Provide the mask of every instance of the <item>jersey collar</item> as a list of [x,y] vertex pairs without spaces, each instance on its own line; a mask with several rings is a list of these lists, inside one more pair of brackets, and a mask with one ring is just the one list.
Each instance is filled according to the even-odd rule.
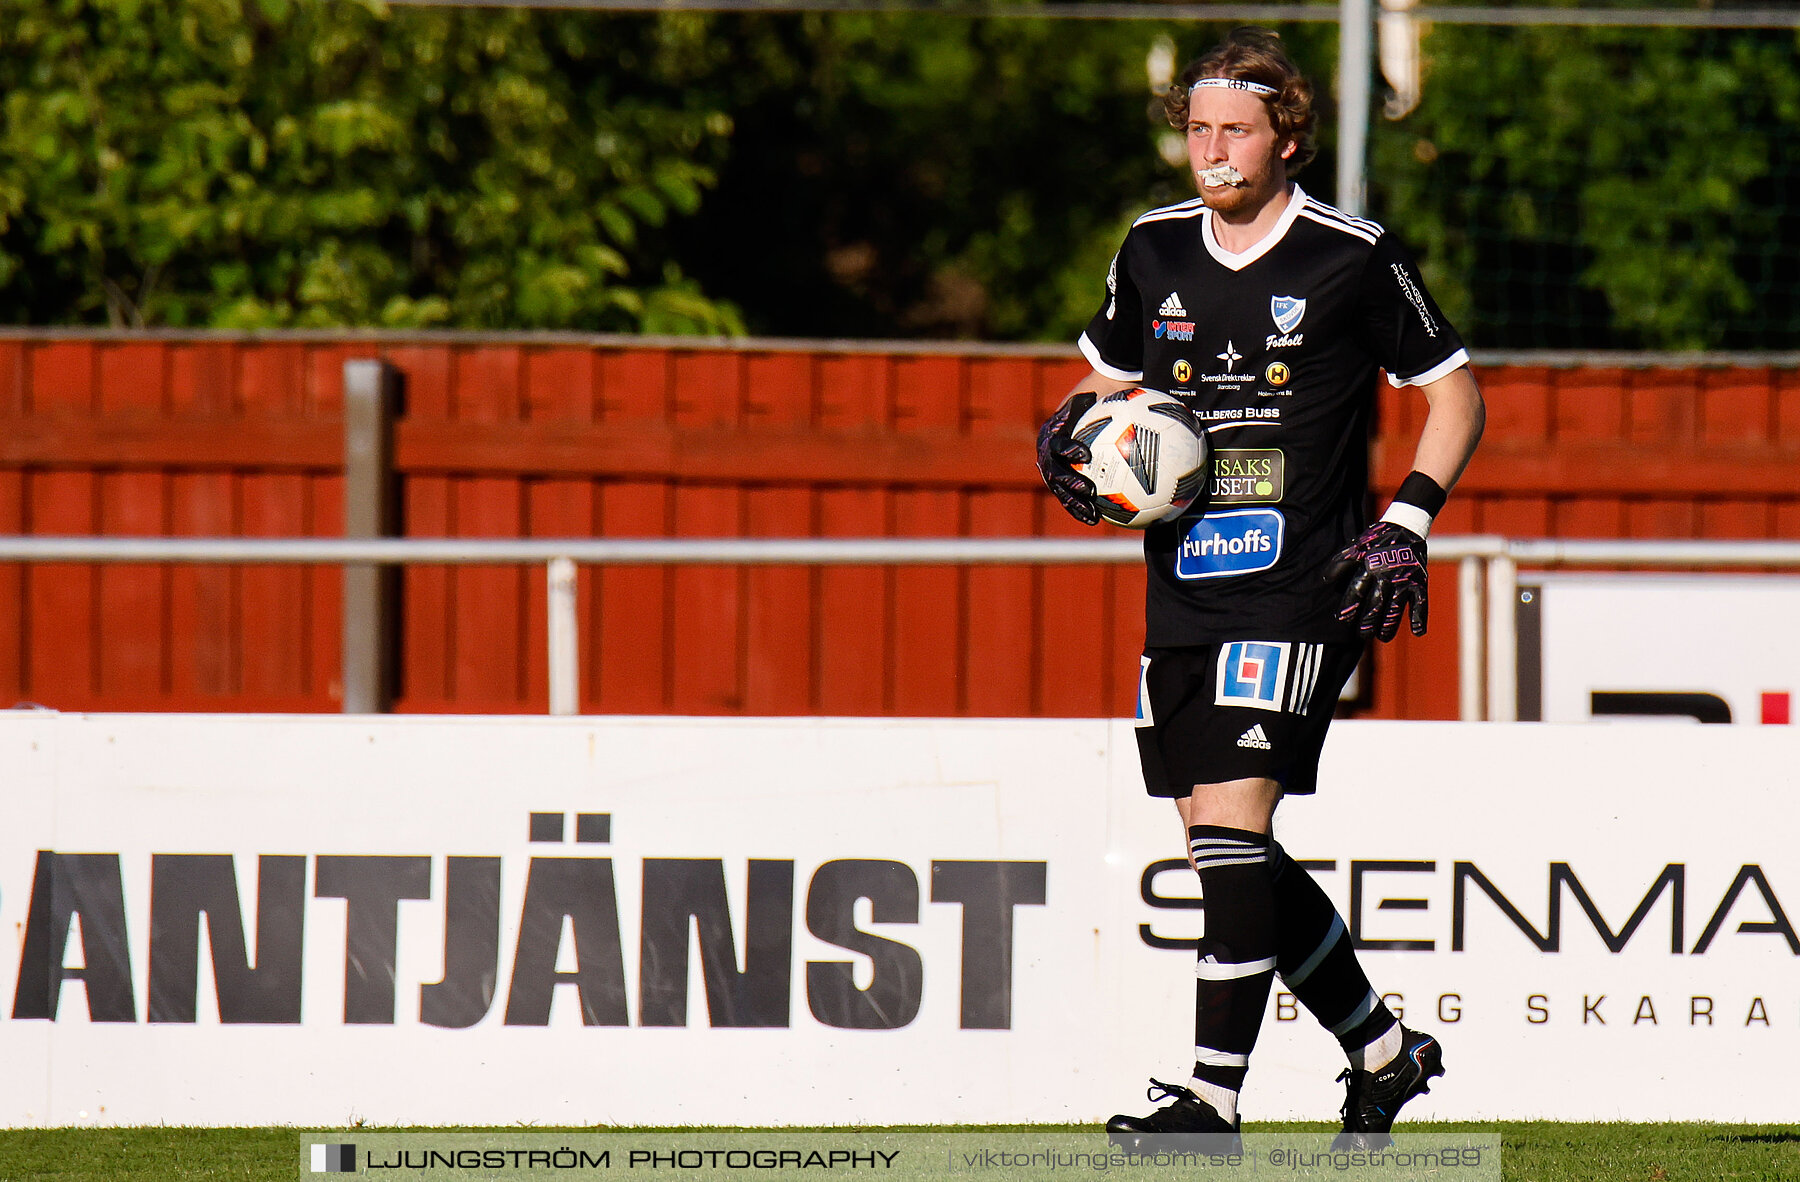
[[1233,271],[1241,270],[1265,255],[1282,240],[1308,200],[1307,196],[1298,184],[1294,184],[1290,198],[1277,223],[1263,238],[1241,253],[1229,252],[1219,245],[1215,237],[1213,212],[1209,208],[1203,215],[1201,235],[1210,256],[1221,265]]

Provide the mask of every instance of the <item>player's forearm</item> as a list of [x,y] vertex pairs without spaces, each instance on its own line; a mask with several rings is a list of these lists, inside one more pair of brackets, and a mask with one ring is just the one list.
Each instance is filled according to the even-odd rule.
[[1415,455],[1412,469],[1429,477],[1447,494],[1461,477],[1482,435],[1485,422],[1485,405],[1478,386],[1469,368],[1463,367],[1422,388],[1430,406]]

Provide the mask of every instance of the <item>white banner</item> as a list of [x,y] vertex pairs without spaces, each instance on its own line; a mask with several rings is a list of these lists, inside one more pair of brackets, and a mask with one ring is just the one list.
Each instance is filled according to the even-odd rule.
[[[1127,721],[366,718],[10,714],[0,718],[9,821],[0,834],[0,991],[8,991],[0,1123],[27,1124],[857,1124],[1090,1121],[1142,1109],[1146,1076],[1185,1081],[1192,1059],[1192,952],[1201,917],[1172,806],[1143,796]],[[1409,1024],[1441,1036],[1448,1074],[1407,1118],[1789,1120],[1800,1011],[1799,863],[1791,840],[1800,739],[1791,729],[1352,723],[1334,729],[1318,797],[1283,804],[1276,833],[1295,858],[1310,861],[1362,942],[1364,965]],[[1278,991],[1243,1097],[1249,1119],[1332,1119],[1342,1098],[1336,1042]]]
[[1791,625],[1800,610],[1800,577],[1781,575],[1538,572],[1521,575],[1515,618],[1519,631],[1519,718],[1530,721],[1573,722],[1663,715],[1713,723],[1792,724],[1794,695],[1800,680],[1800,632]]

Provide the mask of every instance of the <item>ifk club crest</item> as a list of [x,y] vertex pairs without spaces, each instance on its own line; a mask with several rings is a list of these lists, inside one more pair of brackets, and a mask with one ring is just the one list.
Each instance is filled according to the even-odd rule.
[[1272,296],[1270,308],[1272,317],[1279,332],[1285,334],[1292,332],[1301,322],[1305,314],[1307,302],[1305,298],[1278,295]]

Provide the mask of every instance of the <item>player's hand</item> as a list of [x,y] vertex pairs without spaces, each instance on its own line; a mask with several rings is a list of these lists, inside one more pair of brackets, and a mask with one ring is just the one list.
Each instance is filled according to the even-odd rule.
[[1088,462],[1091,458],[1090,449],[1073,438],[1074,425],[1096,402],[1094,393],[1084,392],[1072,396],[1040,428],[1037,443],[1037,464],[1044,482],[1069,514],[1085,525],[1095,525],[1101,516],[1094,502],[1095,485],[1088,478],[1073,470],[1071,464]]
[[1355,621],[1364,639],[1375,635],[1385,643],[1395,637],[1403,610],[1409,612],[1412,635],[1421,636],[1426,632],[1428,614],[1426,544],[1421,536],[1393,522],[1379,521],[1369,526],[1351,545],[1335,556],[1324,576],[1330,583],[1351,575],[1337,617],[1342,622]]

